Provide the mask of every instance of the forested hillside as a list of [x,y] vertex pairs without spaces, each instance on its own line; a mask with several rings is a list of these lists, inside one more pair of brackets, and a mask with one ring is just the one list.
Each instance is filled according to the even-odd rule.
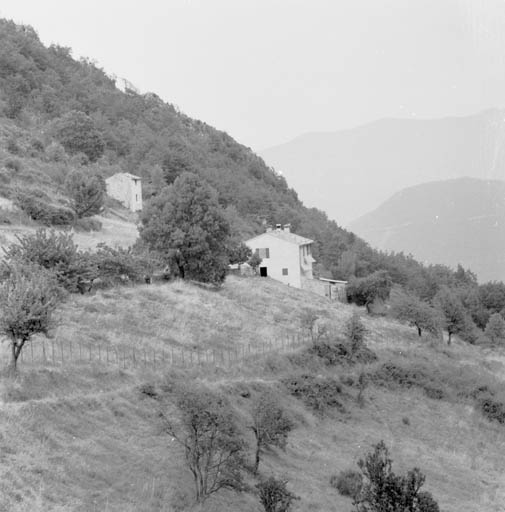
[[[113,79],[91,61],[73,59],[70,49],[58,46],[44,47],[33,29],[4,20],[0,24],[0,196],[19,202],[19,197],[53,205],[55,209],[50,218],[56,223],[65,224],[65,210],[69,203],[64,184],[69,173],[76,170],[105,177],[121,170],[142,175],[146,202],[185,171],[192,171],[217,190],[218,199],[236,236],[246,237],[263,231],[266,224],[290,223],[295,232],[315,240],[316,271],[323,275],[346,279],[366,276],[380,270],[387,270],[393,282],[408,288],[426,300],[432,300],[442,284],[456,289],[463,283],[474,291],[477,285],[464,270],[457,273],[442,265],[425,267],[410,257],[400,254],[386,254],[371,249],[365,242],[328,219],[325,213],[305,207],[283,177],[267,166],[261,158],[226,134],[202,122],[188,117],[152,93],[140,94],[132,90],[120,91]],[[23,217],[12,217],[12,213],[0,210],[3,222],[20,223]]]

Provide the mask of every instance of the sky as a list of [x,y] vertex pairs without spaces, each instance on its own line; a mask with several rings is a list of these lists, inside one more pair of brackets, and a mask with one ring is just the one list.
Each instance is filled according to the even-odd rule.
[[384,117],[434,118],[452,115],[466,115],[488,108],[505,106],[505,0],[142,0],[0,0],[0,16],[33,26],[44,43],[72,47],[74,57],[88,56],[109,74],[128,79],[142,92],[154,92],[186,113],[227,132],[242,143],[257,150],[285,142],[304,133],[349,128]]

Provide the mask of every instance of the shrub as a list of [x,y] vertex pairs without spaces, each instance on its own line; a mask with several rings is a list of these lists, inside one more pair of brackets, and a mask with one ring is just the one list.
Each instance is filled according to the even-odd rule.
[[18,159],[14,158],[10,158],[6,160],[4,165],[6,169],[10,170],[17,173],[21,171],[22,169],[22,162]]
[[73,241],[71,234],[65,233],[58,233],[41,228],[33,234],[17,237],[17,243],[12,244],[5,252],[5,259],[8,264],[13,264],[17,262],[21,262],[45,268],[54,274],[60,286],[71,292],[78,291],[80,281],[87,280],[93,278],[96,272],[89,254],[80,252]]
[[505,404],[491,397],[487,397],[478,399],[478,404],[483,414],[487,419],[491,421],[495,421],[501,424],[505,424]]
[[359,314],[355,310],[351,317],[345,322],[344,329],[344,333],[346,338],[350,344],[352,353],[356,352],[361,349],[364,345],[365,336],[368,332],[361,319]]
[[406,475],[396,475],[392,469],[392,461],[389,457],[389,451],[382,440],[374,447],[373,451],[367,454],[364,459],[360,459],[358,465],[362,472],[363,483],[359,493],[355,498],[355,503],[357,512],[407,511],[412,512],[439,512],[438,505],[430,493],[420,491],[425,481],[425,477],[418,468],[411,469]]
[[64,148],[59,142],[53,141],[45,150],[46,159],[51,162],[63,162],[67,159],[67,155]]
[[287,490],[287,481],[271,477],[257,484],[257,488],[259,493],[259,498],[265,512],[288,512],[291,510],[292,502],[298,498],[294,494]]
[[125,278],[133,282],[141,282],[147,275],[151,275],[155,269],[161,266],[161,262],[154,254],[140,248],[120,248],[114,249],[103,243],[97,245],[97,250],[93,256],[93,260],[97,268],[98,277],[107,285],[112,285],[125,282]]
[[360,472],[349,469],[341,472],[337,475],[333,475],[330,479],[330,485],[336,489],[343,496],[350,497],[354,499],[358,496],[363,484],[363,478]]
[[193,476],[196,500],[200,502],[204,501],[207,497],[223,488],[229,488],[239,490],[243,488],[241,472],[245,444],[240,435],[235,415],[230,405],[224,397],[206,389],[192,388],[178,391],[177,406],[181,415],[178,420],[166,419],[167,433],[183,446],[187,464]]
[[443,388],[442,384],[438,382],[432,372],[418,365],[401,366],[392,362],[387,362],[378,367],[370,377],[372,381],[379,385],[391,388],[398,387],[401,389],[410,389],[416,387],[423,390],[429,398],[440,399],[446,397],[446,393]]
[[367,347],[364,343],[358,346],[354,345],[348,341],[336,338],[337,339],[326,339],[315,343],[307,349],[307,352],[323,360],[327,365],[346,364],[368,364],[377,360],[376,354]]
[[73,223],[74,219],[74,214],[70,209],[57,207],[49,204],[32,193],[28,192],[28,193],[18,191],[15,196],[14,203],[32,219],[41,223],[47,226],[52,226],[69,225]]
[[317,413],[323,415],[331,408],[335,408],[343,412],[345,409],[342,402],[343,396],[343,391],[341,383],[335,379],[303,374],[284,379],[283,382],[290,394],[301,400],[307,406]]

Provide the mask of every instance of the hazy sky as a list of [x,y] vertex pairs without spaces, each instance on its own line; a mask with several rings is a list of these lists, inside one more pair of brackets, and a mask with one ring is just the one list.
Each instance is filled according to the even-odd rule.
[[386,117],[465,115],[485,108],[505,105],[505,0],[120,0],[0,0],[0,16],[32,25],[46,44],[55,43],[73,48],[74,56],[89,56],[110,74],[127,78],[143,92],[152,91],[190,115],[226,131],[243,143],[257,149],[277,144],[309,131],[331,131]]

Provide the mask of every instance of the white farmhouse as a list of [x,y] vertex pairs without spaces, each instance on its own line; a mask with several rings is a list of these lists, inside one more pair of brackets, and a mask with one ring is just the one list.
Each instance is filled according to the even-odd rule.
[[270,277],[291,286],[298,288],[304,287],[304,281],[313,279],[313,272],[312,267],[314,260],[312,256],[312,247],[313,241],[290,232],[290,225],[278,226],[274,229],[269,229],[264,233],[244,242],[253,252],[258,254],[262,259],[259,269],[260,275],[264,277]]
[[106,179],[106,190],[108,195],[122,203],[127,208],[134,212],[142,210],[142,197],[141,178],[129,173],[118,173]]

